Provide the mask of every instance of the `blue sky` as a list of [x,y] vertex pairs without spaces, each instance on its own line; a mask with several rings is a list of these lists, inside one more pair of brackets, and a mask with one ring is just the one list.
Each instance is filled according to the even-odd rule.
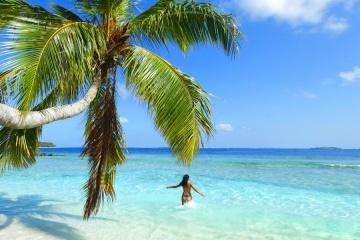
[[[360,2],[355,0],[216,0],[210,2],[217,5],[226,12],[236,15],[241,25],[241,31],[247,36],[242,45],[240,55],[235,59],[228,59],[220,49],[208,46],[195,47],[185,58],[175,49],[158,53],[188,74],[196,78],[206,91],[216,96],[212,98],[214,106],[213,110],[216,129],[215,137],[207,142],[205,147],[235,147],[301,148],[330,146],[346,148],[360,148],[360,30]],[[145,107],[141,105],[124,91],[120,91],[118,102],[119,113],[122,119],[128,147],[163,147],[167,145],[155,129]],[[72,119],[64,120],[44,126],[42,141],[52,141],[59,147],[83,146],[83,115]],[[152,0],[141,3],[143,9],[156,2]],[[69,1],[54,1],[60,5],[69,6]],[[32,0],[28,2],[45,5],[43,1]],[[119,79],[119,87],[123,90],[123,81]]]

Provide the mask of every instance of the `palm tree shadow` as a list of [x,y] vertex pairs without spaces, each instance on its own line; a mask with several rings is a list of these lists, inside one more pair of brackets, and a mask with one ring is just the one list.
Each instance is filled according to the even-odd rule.
[[[16,200],[6,197],[5,193],[0,193],[0,225],[0,231],[5,229],[11,225],[15,219],[28,228],[35,229],[60,239],[68,239],[81,240],[86,239],[82,236],[81,236],[78,230],[64,223],[54,221],[46,220],[46,218],[55,217],[60,217],[62,218],[82,220],[82,216],[76,215],[59,213],[52,210],[52,205],[47,202],[55,200],[45,199],[38,195],[25,195],[19,196]],[[1,220],[5,218],[4,222]]]

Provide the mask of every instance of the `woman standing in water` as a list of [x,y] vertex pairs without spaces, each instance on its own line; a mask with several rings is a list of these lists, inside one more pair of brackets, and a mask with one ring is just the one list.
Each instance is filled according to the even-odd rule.
[[196,192],[202,196],[205,197],[205,195],[196,189],[194,185],[190,182],[188,181],[189,179],[189,175],[187,174],[186,173],[183,177],[182,181],[177,185],[175,186],[169,186],[166,188],[177,188],[181,186],[183,187],[183,192],[181,200],[183,205],[188,202],[192,200],[191,189],[192,188]]

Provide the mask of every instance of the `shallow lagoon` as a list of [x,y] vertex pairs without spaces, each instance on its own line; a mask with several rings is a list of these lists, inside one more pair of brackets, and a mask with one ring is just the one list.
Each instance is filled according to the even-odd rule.
[[[360,150],[282,149],[204,149],[189,168],[178,165],[167,149],[130,149],[127,162],[118,168],[116,183],[117,201],[111,205],[107,204],[101,209],[98,215],[86,221],[82,221],[82,212],[85,199],[82,187],[86,181],[88,168],[86,159],[78,157],[81,149],[73,148],[42,149],[42,152],[67,156],[54,156],[38,157],[36,165],[24,170],[9,171],[0,177],[0,239],[171,239],[360,239]],[[190,174],[190,179],[198,189],[206,194],[205,199],[193,192],[194,202],[186,206],[180,205],[181,189],[166,189],[166,186],[178,184],[185,173]]]

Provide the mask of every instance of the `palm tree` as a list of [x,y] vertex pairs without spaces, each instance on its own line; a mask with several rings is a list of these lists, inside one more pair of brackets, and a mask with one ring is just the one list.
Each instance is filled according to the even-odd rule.
[[149,49],[161,49],[175,46],[186,54],[191,47],[202,43],[215,45],[223,49],[228,56],[233,57],[238,53],[242,35],[233,16],[221,13],[211,4],[185,0],[161,0],[146,10],[139,12],[135,0],[75,0],[73,12],[55,4],[51,4],[51,12],[39,6],[32,5],[20,0],[0,0],[0,126],[0,165],[3,173],[6,169],[25,168],[35,163],[35,155],[43,125],[58,120],[72,117],[86,110],[85,141],[82,156],[88,157],[89,171],[89,179],[84,186],[87,198],[84,208],[84,220],[96,214],[105,198],[112,201],[115,197],[114,184],[117,166],[125,161],[126,146],[120,120],[117,114],[116,97],[117,79],[124,79],[127,89],[147,107],[156,127],[165,139],[178,162],[189,166],[205,140],[213,135],[214,130],[211,113],[211,104],[207,92],[202,89],[198,82]]

